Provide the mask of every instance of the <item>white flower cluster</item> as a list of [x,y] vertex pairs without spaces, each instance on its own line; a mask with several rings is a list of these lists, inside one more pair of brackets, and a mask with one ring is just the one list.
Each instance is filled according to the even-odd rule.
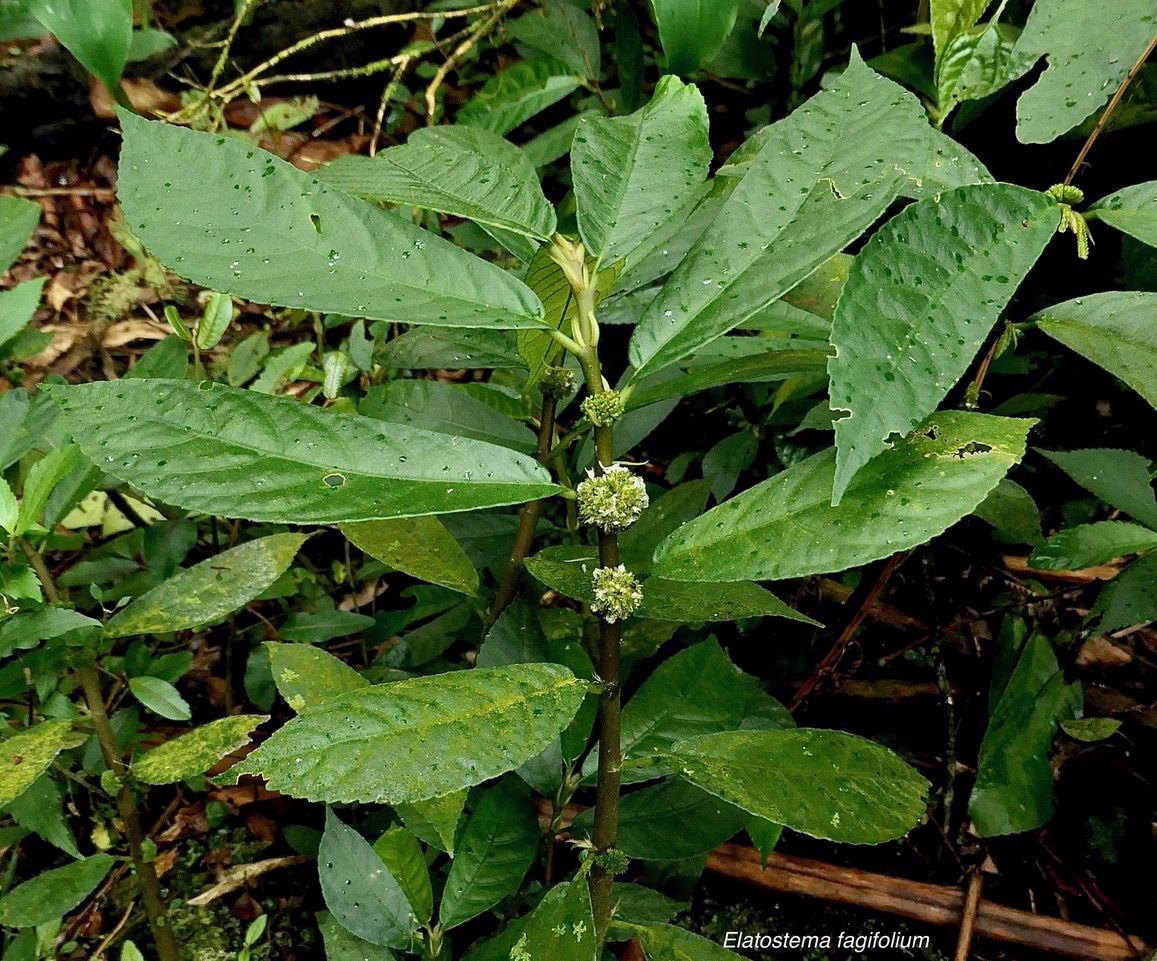
[[588,471],[588,478],[577,485],[578,512],[580,521],[595,526],[608,533],[618,532],[629,528],[637,519],[649,503],[644,481],[623,465],[613,464],[597,477],[593,471]]
[[594,601],[591,605],[591,610],[610,624],[630,616],[639,606],[642,600],[642,590],[636,577],[621,564],[616,567],[599,567],[594,572],[592,578]]

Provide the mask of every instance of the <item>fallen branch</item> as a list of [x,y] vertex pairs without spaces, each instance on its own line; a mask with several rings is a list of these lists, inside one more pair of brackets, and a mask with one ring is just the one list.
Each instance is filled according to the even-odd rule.
[[[765,870],[760,867],[759,855],[754,849],[725,843],[708,856],[707,871],[777,892],[799,894],[889,913],[930,924],[959,926],[965,916],[965,893],[956,887],[910,881],[772,852]],[[977,935],[1088,961],[1124,961],[1141,956],[1149,949],[1142,940],[1056,918],[1037,915],[978,899],[974,930]]]
[[254,863],[240,865],[223,873],[220,879],[216,884],[190,899],[187,903],[194,907],[203,907],[224,896],[246,885],[260,876],[275,870],[310,863],[313,859],[304,856],[296,855],[269,859]]

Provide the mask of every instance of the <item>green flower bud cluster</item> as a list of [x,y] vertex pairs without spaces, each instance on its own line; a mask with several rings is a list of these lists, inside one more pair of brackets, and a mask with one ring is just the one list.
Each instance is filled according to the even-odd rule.
[[610,624],[630,616],[638,607],[642,599],[642,592],[637,578],[621,564],[616,567],[600,567],[593,572],[592,583],[595,601],[591,604],[591,610]]
[[624,466],[616,464],[606,468],[603,474],[596,476],[593,471],[588,471],[588,478],[579,483],[576,490],[580,521],[595,526],[608,533],[618,532],[626,529],[634,523],[649,503],[644,481]]
[[547,367],[541,377],[540,386],[545,395],[561,398],[572,394],[576,387],[576,379],[574,371],[567,368],[557,367]]
[[621,418],[624,412],[624,403],[618,391],[612,390],[604,390],[587,397],[581,404],[581,410],[595,427],[607,427],[612,425]]
[[595,862],[611,875],[618,875],[625,874],[629,867],[629,859],[623,852],[616,848],[610,848],[595,855]]

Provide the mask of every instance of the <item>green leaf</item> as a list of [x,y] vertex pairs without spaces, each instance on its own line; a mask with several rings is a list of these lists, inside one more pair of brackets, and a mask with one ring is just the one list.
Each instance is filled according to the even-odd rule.
[[311,406],[299,402],[204,382],[154,381],[118,381],[63,387],[45,385],[98,465],[160,500],[207,513],[277,522],[320,524],[447,512],[514,503],[555,493],[546,471],[532,459],[491,445]]
[[209,624],[237,610],[264,592],[288,569],[308,535],[276,534],[247,542],[208,559],[190,568],[181,570],[119,611],[106,625],[105,632],[108,637],[166,633]]
[[632,338],[630,357],[638,377],[674,362],[738,326],[797,285],[872,225],[901,191],[918,181],[933,185],[944,170],[954,180],[959,172],[944,154],[943,138],[936,140],[917,97],[869,69],[855,53],[848,68],[833,84],[786,118],[760,131],[729,160],[729,175],[741,177],[698,243],[680,264],[647,309]]
[[[510,771],[545,749],[578,711],[587,685],[558,664],[533,664],[450,673],[374,686],[332,698],[294,718],[227,774],[231,782],[244,773],[264,776],[271,788],[293,796],[332,802],[411,802],[446,794]],[[430,744],[439,744],[438,752],[431,752]]]
[[733,498],[684,526],[658,547],[654,572],[660,576],[690,580],[777,580],[851,568],[927,542],[973,511],[996,485],[1011,466],[1023,457],[1026,435],[1033,421],[945,410],[859,471],[837,508],[829,504],[836,454],[830,449],[815,455]]
[[119,114],[125,137],[119,170],[118,193],[128,223],[153,255],[180,275],[207,288],[262,303],[390,321],[464,327],[540,327],[541,305],[530,291],[513,276],[400,217],[330,187],[276,157],[239,140],[143,120],[122,110]]
[[1043,310],[1032,318],[1040,329],[1066,346],[1118,377],[1139,393],[1153,406],[1157,408],[1157,330],[1152,321],[1157,306],[1157,293],[1144,291],[1111,291],[1074,299]]
[[394,826],[381,835],[373,845],[373,849],[385,863],[390,873],[402,888],[408,901],[419,921],[426,923],[430,920],[433,910],[433,895],[429,873],[419,841],[415,835],[400,826]]
[[1093,612],[1103,615],[1098,628],[1103,634],[1157,620],[1157,552],[1151,552],[1131,564],[1106,585],[1097,599]]
[[31,468],[24,483],[23,498],[14,532],[15,536],[21,536],[40,520],[52,492],[63,479],[79,468],[83,461],[80,448],[73,443],[64,447],[54,448]]
[[1015,36],[1008,36],[1008,32],[993,21],[980,32],[963,34],[952,39],[945,49],[937,69],[938,103],[942,122],[956,105],[966,101],[983,99],[997,92],[1025,73],[1032,65],[1017,49]]
[[864,738],[829,730],[798,729],[777,731],[732,731],[700,736],[679,743],[668,754],[683,776],[707,791],[753,814],[811,836],[846,843],[874,844],[898,838],[907,833],[924,816],[929,783],[893,753]]
[[39,306],[42,292],[47,280],[44,276],[28,282],[20,284],[13,289],[0,291],[0,349],[11,343],[27,326]]
[[172,720],[186,721],[191,719],[191,709],[185,700],[170,683],[155,677],[144,676],[129,678],[129,688],[134,697],[146,708],[162,717]]
[[362,414],[377,420],[429,430],[456,438],[468,438],[528,453],[535,451],[536,438],[533,431],[451,385],[439,381],[419,379],[393,380],[368,390],[360,408]]
[[1067,685],[1048,639],[1034,634],[1026,643],[1016,667],[995,708],[980,748],[977,779],[969,803],[969,814],[979,835],[987,837],[1033,830],[1045,824],[1053,814],[1052,787],[1053,779],[1049,753],[1060,719],[1078,715],[1081,702],[1080,684]]
[[1052,536],[1034,551],[1029,560],[1029,566],[1036,570],[1079,570],[1101,564],[1118,557],[1145,551],[1157,546],[1157,533],[1140,525],[1119,521],[1104,521],[1096,523],[1081,525],[1063,530]]
[[507,24],[506,29],[512,38],[567,64],[577,74],[597,83],[601,75],[601,46],[597,27],[587,12],[567,0],[543,0],[541,6]]
[[85,69],[102,82],[114,99],[122,96],[119,81],[127,61],[132,38],[133,14],[132,0],[26,0],[28,11],[56,37],[60,44],[71,52]]
[[1085,743],[1094,743],[1106,740],[1120,729],[1122,722],[1112,718],[1100,717],[1098,718],[1064,719],[1060,721],[1060,728],[1073,739]]
[[1053,201],[1040,193],[1009,184],[982,184],[961,188],[914,204],[891,220],[872,237],[853,265],[838,304],[830,338],[837,354],[829,360],[832,410],[848,414],[836,422],[837,465],[832,503],[837,504],[856,472],[887,447],[892,434],[906,434],[934,411],[966,370],[1018,286],[1055,233],[1061,216]]
[[578,877],[572,881],[552,886],[530,914],[511,922],[501,933],[468,953],[464,961],[541,961],[597,961],[599,946],[594,934],[594,921],[588,882],[585,877]]
[[[753,583],[700,583],[651,577],[641,580],[643,596],[635,615],[639,617],[685,623],[727,621],[748,617],[778,616],[815,625],[819,624],[789,607],[767,590]],[[597,555],[591,547],[550,547],[527,559],[526,568],[535,577],[551,588],[575,599],[590,603],[594,600],[592,573],[599,566]]]
[[344,927],[327,911],[317,912],[317,923],[323,939],[326,961],[395,961],[396,955],[386,947],[372,944],[358,937]]
[[[678,777],[625,794],[620,800],[618,835],[615,847],[629,857],[644,860],[668,861],[694,857],[707,853],[742,830],[749,817],[746,813]],[[594,812],[593,808],[583,811],[575,820],[573,826],[589,835],[593,828]]]
[[0,740],[0,808],[4,807],[24,793],[51,764],[57,755],[73,742],[71,721],[55,720],[40,723],[20,733]]
[[1157,498],[1154,491],[1149,459],[1136,452],[1109,448],[1100,448],[1066,452],[1041,450],[1041,454],[1071,477],[1078,484],[1108,504],[1122,511],[1152,529],[1157,531]]
[[440,921],[444,929],[452,929],[481,914],[518,890],[537,853],[542,834],[528,791],[518,778],[508,776],[497,785],[483,791],[473,813],[466,823],[447,877],[440,910]]
[[22,198],[5,195],[0,195],[0,273],[4,272],[12,265],[23,250],[39,222],[42,212],[41,206],[36,202]]
[[215,720],[154,748],[134,761],[132,768],[132,775],[142,783],[157,785],[174,783],[206,773],[216,762],[249,743],[252,730],[269,719],[267,715],[236,715]]
[[272,675],[279,692],[293,710],[299,712],[338,695],[369,686],[369,682],[345,663],[322,649],[305,644],[293,644],[266,642],[265,646],[269,653]]
[[[627,762],[651,760],[670,749],[675,743],[697,735],[738,729],[745,716],[747,701],[755,685],[754,679],[737,668],[713,638],[680,651],[667,659],[650,674],[622,711],[620,740],[623,757]],[[640,767],[624,767],[622,782],[628,784],[655,778],[676,770],[667,764],[658,763]],[[583,766],[584,777],[593,777],[597,769],[598,750],[591,752]]]
[[1157,247],[1157,180],[1129,186],[1098,201],[1088,208],[1087,214],[1095,214],[1095,218],[1152,247]]
[[697,88],[672,77],[662,78],[651,101],[642,109],[626,117],[591,118],[580,122],[571,152],[571,169],[576,199],[579,231],[588,252],[601,262],[613,263],[628,256],[648,237],[662,228],[679,210],[685,197],[697,191],[707,176],[711,157],[706,106]]
[[707,64],[719,53],[735,25],[739,7],[739,0],[653,0],[649,5],[659,31],[668,72],[683,75],[693,72]]
[[205,304],[202,315],[196,327],[195,342],[200,350],[210,350],[218,344],[231,323],[234,315],[234,304],[232,298],[224,294],[211,292]]
[[399,947],[406,945],[419,924],[405,893],[382,859],[362,836],[342,822],[331,809],[327,807],[325,828],[318,852],[318,869],[320,882],[326,905],[340,924],[357,937],[376,945]]
[[27,650],[38,646],[41,642],[66,635],[73,635],[65,642],[70,646],[77,646],[98,636],[102,628],[100,622],[84,615],[71,608],[47,606],[34,611],[22,612],[5,618],[0,624],[0,658],[9,657],[15,650]]
[[432,847],[444,851],[453,858],[455,854],[457,830],[468,794],[466,788],[448,794],[410,803],[398,803],[394,808],[407,828]]
[[1153,37],[1156,20],[1151,0],[1119,0],[1108,6],[1060,0],[1038,0],[1032,7],[1017,46],[1017,55],[1030,65],[1043,55],[1048,55],[1048,67],[1033,86],[1020,97],[1017,108],[1017,137],[1023,143],[1048,143],[1071,130],[1104,106]]
[[103,880],[116,863],[116,859],[106,854],[97,854],[55,869],[44,871],[0,897],[0,925],[13,928],[34,927],[57,920],[79,905]]
[[[375,361],[383,367],[407,369],[517,369],[527,366],[518,354],[516,334],[512,332],[466,329],[442,329],[425,327],[412,329],[384,344],[375,354]],[[533,332],[522,331],[518,336]]]
[[7,481],[0,477],[0,528],[9,533],[14,532],[19,514],[19,505]]
[[405,144],[379,152],[372,158],[350,154],[318,169],[317,174],[325,183],[367,200],[422,208],[475,221],[481,225],[511,232],[536,240],[548,240],[556,228],[555,212],[543,194],[536,171],[519,147],[486,129],[464,126],[440,126],[416,130]]
[[1040,511],[1032,497],[1025,488],[1004,477],[974,511],[975,515],[993,526],[997,534],[1003,538],[1014,543],[1023,543],[1036,546],[1043,541]]
[[341,530],[356,547],[387,565],[417,578],[472,596],[477,593],[479,585],[478,574],[466,553],[435,516],[373,521],[342,525]]
[[490,77],[479,91],[457,113],[457,122],[468,126],[479,127],[499,135],[505,135],[536,115],[569,95],[579,88],[581,80],[567,64],[549,57],[540,57],[520,61]]
[[929,20],[931,25],[934,50],[938,66],[944,57],[952,41],[970,32],[992,0],[931,0]]
[[740,956],[728,950],[717,943],[676,925],[660,924],[645,927],[630,925],[628,930],[641,941],[648,961],[740,961]]

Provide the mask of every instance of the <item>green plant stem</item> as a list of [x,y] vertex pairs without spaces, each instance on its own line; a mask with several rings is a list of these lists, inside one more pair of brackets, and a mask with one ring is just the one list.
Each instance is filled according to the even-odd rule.
[[[604,686],[599,700],[599,751],[594,822],[592,839],[596,855],[614,847],[617,841],[618,813],[622,763],[621,734],[621,623],[599,619],[599,677]],[[613,875],[597,862],[591,869],[590,886],[598,943],[605,939],[613,908],[612,893]],[[601,474],[614,462],[613,426],[596,426],[594,430],[597,474]],[[596,350],[588,347],[578,355],[588,390],[592,395],[604,391],[603,382]],[[600,567],[618,567],[620,558],[617,534],[600,531],[598,537]]]
[[[524,561],[532,547],[543,503],[540,499],[526,503],[520,511],[518,528],[511,556],[498,591],[486,619],[487,630],[494,623],[514,598],[521,575]],[[549,394],[544,397],[537,440],[536,457],[543,466],[547,466],[553,442],[558,398]]]
[[144,858],[144,835],[129,772],[118,751],[115,736],[106,711],[98,671],[93,665],[77,670],[93,727],[106,765],[121,781],[116,800],[118,813],[124,828],[142,897],[159,956],[160,961],[181,961],[181,952],[170,924],[158,877],[152,863]]

